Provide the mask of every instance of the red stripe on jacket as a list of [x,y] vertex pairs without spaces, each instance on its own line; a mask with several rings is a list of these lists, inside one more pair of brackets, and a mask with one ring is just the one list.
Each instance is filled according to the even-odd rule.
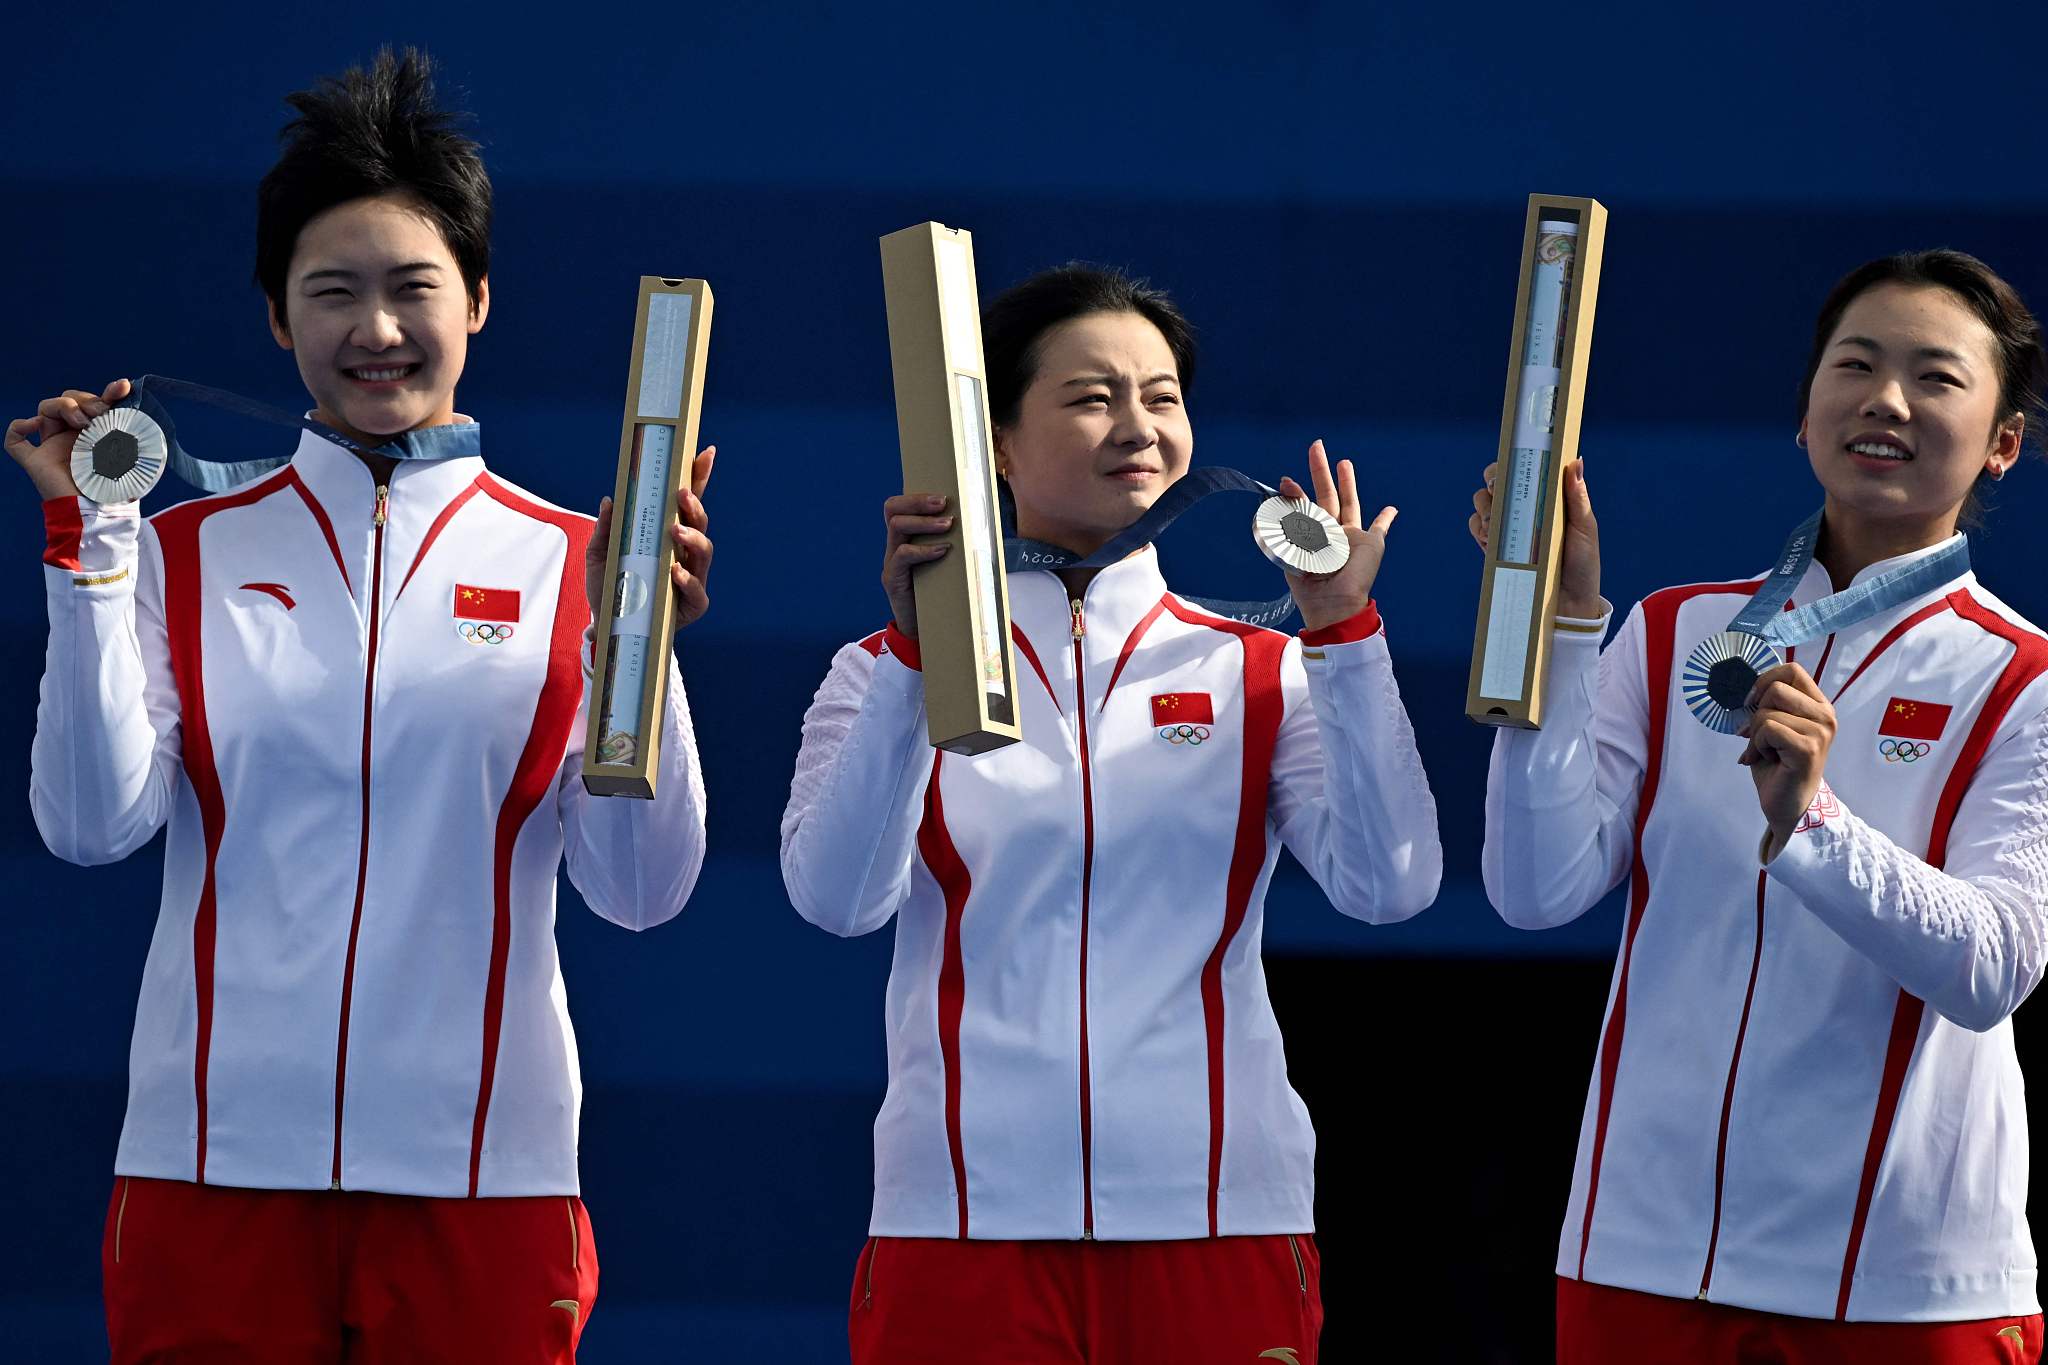
[[1576,1278],[1583,1278],[1626,1019],[1627,992],[1633,944],[1640,927],[1649,894],[1649,879],[1642,852],[1643,837],[1660,781],[1667,719],[1672,705],[1670,690],[1678,611],[1685,603],[1704,594],[1753,594],[1761,580],[1688,585],[1662,590],[1644,599],[1646,694],[1649,730],[1645,765],[1636,814],[1630,880],[1630,897],[1613,1004],[1603,1031],[1597,1066],[1600,1084]]
[[1180,620],[1236,636],[1242,646],[1244,699],[1241,785],[1236,836],[1228,875],[1222,928],[1201,973],[1201,986],[1207,1042],[1210,1129],[1207,1202],[1209,1236],[1218,1236],[1220,1184],[1225,1110],[1225,1001],[1222,984],[1223,963],[1244,922],[1268,848],[1267,798],[1273,758],[1284,708],[1281,686],[1281,665],[1290,636],[1200,612],[1168,594],[1163,605]]
[[[1954,818],[1982,759],[2017,697],[2048,669],[2048,642],[1977,603],[1964,587],[1916,613],[1887,636],[1880,649],[1909,627],[1945,608],[2012,644],[2014,651],[1991,690],[1944,783],[1930,831],[1925,860],[1934,868],[1943,868]],[[1924,1018],[1925,1002],[1901,990],[1898,996],[1838,1288],[1835,1320],[1845,1322],[1856,1268],[1879,1173]]]
[[64,496],[43,501],[42,510],[46,533],[46,548],[42,558],[45,564],[74,572],[81,569],[82,531],[82,513],[77,496]]
[[[322,533],[347,589],[353,595],[352,583],[331,522],[326,512],[300,477],[296,468],[287,464],[284,471],[290,483],[300,496]],[[377,604],[371,603],[373,611]]]
[[1030,642],[1021,629],[1012,623],[1012,636],[1014,644],[1037,675],[1058,712],[1064,714],[1057,695],[1052,687],[1047,673]]
[[275,475],[225,497],[188,502],[163,511],[151,520],[162,550],[165,618],[172,674],[180,705],[181,763],[201,814],[204,855],[203,875],[193,926],[193,957],[197,1021],[194,1047],[195,1145],[195,1182],[205,1183],[208,1124],[207,1091],[213,1009],[217,909],[216,868],[225,821],[224,798],[215,761],[205,703],[202,636],[204,596],[199,545],[200,526],[212,513],[253,503],[297,481],[289,465]]
[[1167,606],[1166,596],[1162,595],[1161,599],[1143,616],[1130,633],[1120,651],[1101,701],[1098,705],[1098,713],[1104,710],[1121,674],[1142,639]]
[[412,562],[392,598],[395,603],[418,570],[438,537],[457,512],[481,490],[481,474],[478,479],[474,480],[453,497],[435,517],[424,536]]
[[944,1074],[946,1134],[957,1194],[958,1236],[964,1240],[969,1234],[969,1210],[961,1116],[961,1086],[960,1037],[964,1005],[964,963],[961,944],[961,925],[972,879],[946,828],[940,782],[944,752],[935,750],[926,792],[924,816],[917,835],[921,857],[942,892],[945,908],[942,955],[937,987],[938,1032]]
[[482,1031],[482,1052],[469,1167],[469,1196],[476,1197],[500,1037],[511,928],[511,867],[518,837],[529,817],[551,789],[562,764],[581,698],[582,637],[590,617],[585,588],[585,552],[594,522],[589,518],[534,502],[487,473],[478,476],[480,491],[514,512],[553,526],[564,534],[563,563],[557,594],[547,670],[535,703],[533,722],[504,797],[496,826],[493,871],[494,915]]

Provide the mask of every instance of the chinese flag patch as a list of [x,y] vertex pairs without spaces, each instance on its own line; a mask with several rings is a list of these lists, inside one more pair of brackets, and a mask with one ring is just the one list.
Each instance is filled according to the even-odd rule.
[[1211,695],[1205,692],[1157,694],[1151,697],[1152,722],[1156,726],[1175,724],[1213,724],[1213,709]]
[[520,594],[518,590],[478,587],[458,583],[454,588],[453,617],[457,619],[487,620],[500,622],[518,620],[520,613]]
[[1894,697],[1888,701],[1879,731],[1880,736],[1891,736],[1916,740],[1935,740],[1940,738],[1952,711],[1951,705]]

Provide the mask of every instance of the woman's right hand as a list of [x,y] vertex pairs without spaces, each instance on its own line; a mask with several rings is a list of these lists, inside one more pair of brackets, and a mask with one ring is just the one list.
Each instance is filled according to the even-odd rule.
[[78,435],[91,421],[130,394],[130,381],[121,378],[108,385],[101,395],[75,389],[40,402],[37,415],[11,421],[5,436],[6,451],[29,475],[43,501],[79,495],[70,472],[70,456]]
[[[1593,621],[1601,617],[1605,609],[1601,596],[1598,530],[1586,484],[1583,461],[1575,460],[1565,467],[1563,485],[1565,517],[1556,616]],[[1484,468],[1481,488],[1473,494],[1474,511],[1468,519],[1468,531],[1484,551],[1493,517],[1494,487],[1500,468],[1498,460]]]
[[881,577],[898,631],[914,640],[917,634],[916,609],[910,580],[914,569],[943,557],[952,548],[949,542],[910,543],[911,536],[939,534],[952,528],[954,517],[945,514],[947,499],[942,495],[905,493],[885,499],[884,514],[887,531],[884,562]]

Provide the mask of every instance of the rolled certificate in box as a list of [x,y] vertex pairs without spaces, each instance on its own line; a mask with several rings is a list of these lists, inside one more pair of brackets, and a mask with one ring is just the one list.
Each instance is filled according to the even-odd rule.
[[600,603],[582,775],[586,789],[596,795],[652,798],[656,791],[670,644],[674,629],[674,596],[668,584],[676,555],[670,528],[677,523],[676,497],[693,468],[713,300],[709,285],[702,280],[641,277],[606,566]]
[[1576,459],[1586,370],[1604,241],[1606,210],[1593,199],[1535,195],[1530,196],[1501,433],[1493,510],[1466,706],[1468,716],[1484,724],[1540,729],[1559,569],[1564,468]]
[[941,539],[954,545],[953,553],[915,570],[912,580],[930,741],[935,747],[969,755],[1018,741],[1014,660],[970,233],[928,221],[886,236],[880,241],[905,491],[944,494],[956,521]]

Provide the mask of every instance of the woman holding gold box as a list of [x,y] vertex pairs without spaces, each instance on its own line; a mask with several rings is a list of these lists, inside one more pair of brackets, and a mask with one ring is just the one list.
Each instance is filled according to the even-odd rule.
[[[1627,876],[1631,896],[1559,1251],[1558,1348],[1563,1365],[1643,1361],[2034,1361],[2043,1340],[2026,1206],[2026,1112],[2009,1019],[2048,965],[2048,639],[1975,581],[1963,536],[1980,483],[2005,476],[2042,409],[2042,330],[2011,288],[1974,257],[1933,250],[1873,260],[1841,280],[1822,307],[1804,380],[1799,435],[1825,503],[1764,578],[1666,588],[1637,605],[1605,651],[1597,530],[1582,468],[1571,469],[1550,710],[1541,732],[1500,730],[1489,775],[1484,872],[1490,896],[1509,923],[1536,929],[1570,921]],[[1483,543],[1493,506],[1491,468],[1470,527]]]
[[[579,1066],[554,941],[556,874],[562,862],[594,911],[635,930],[670,919],[688,898],[704,855],[703,786],[680,676],[670,678],[659,800],[602,801],[580,782],[591,618],[608,524],[546,504],[487,470],[480,426],[454,409],[470,341],[487,317],[491,187],[477,148],[434,103],[427,59],[386,51],[372,64],[293,95],[282,155],[259,192],[257,265],[275,340],[295,357],[318,423],[265,473],[143,519],[133,490],[99,504],[73,458],[87,431],[130,396],[128,382],[53,397],[8,427],[6,446],[43,498],[49,643],[32,756],[30,807],[51,851],[81,865],[125,859],[165,828],[163,891],[135,1018],[126,1111],[103,1239],[104,1290],[112,1361],[571,1361],[597,1292],[597,1257],[578,1187]],[[676,616],[690,622],[706,608],[708,451],[678,504]]]
[[[1319,442],[1309,452],[1316,502],[1341,522],[1353,553],[1341,572],[1289,583],[1307,629],[1297,638],[1208,614],[1168,590],[1150,546],[1104,569],[1012,574],[1023,742],[969,758],[928,747],[909,575],[947,550],[910,539],[947,529],[953,509],[916,491],[887,499],[883,580],[895,620],[839,653],[809,712],[783,833],[783,869],[793,903],[812,923],[846,936],[898,922],[888,999],[890,1087],[876,1126],[876,1206],[852,1293],[850,1332],[856,1362],[1296,1360],[1314,1362],[1321,1306],[1312,1218],[1313,1130],[1290,1086],[1258,958],[1264,889],[1284,841],[1343,912],[1374,923],[1406,919],[1433,901],[1442,867],[1433,807],[1370,592],[1394,509],[1365,525],[1349,461],[1330,466]],[[1110,272],[1070,266],[1027,280],[987,306],[983,326],[998,468],[1014,501],[1018,534],[1085,557],[1133,523],[1188,469],[1194,440],[1183,393],[1195,362],[1191,330],[1164,295]]]

